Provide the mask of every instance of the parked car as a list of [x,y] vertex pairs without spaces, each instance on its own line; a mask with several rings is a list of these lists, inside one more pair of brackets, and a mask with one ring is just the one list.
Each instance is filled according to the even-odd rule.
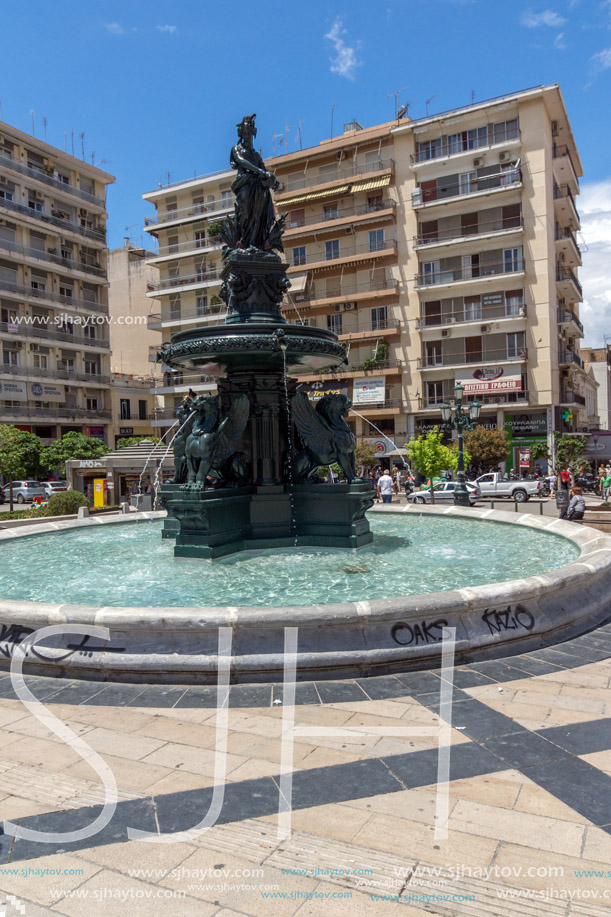
[[[453,502],[454,498],[454,492],[457,486],[458,482],[454,481],[438,483],[434,485],[435,502]],[[431,503],[431,495],[430,488],[414,492],[408,495],[407,500],[413,503]],[[464,482],[469,494],[469,501],[472,506],[481,495],[478,487],[470,482]]]
[[45,490],[47,497],[51,497],[56,493],[63,492],[67,491],[67,482],[63,481],[49,481],[45,482],[41,482],[41,486],[45,488]]
[[475,481],[484,497],[494,497],[509,498],[519,503],[528,501],[531,496],[540,496],[542,491],[542,483],[541,479],[534,480],[520,479],[511,480],[498,473],[489,473],[481,476]]
[[[31,502],[37,497],[46,498],[46,490],[38,481],[29,480],[25,481],[13,481],[12,488],[13,499],[20,504]],[[6,499],[9,499],[11,489],[10,485],[6,485]]]

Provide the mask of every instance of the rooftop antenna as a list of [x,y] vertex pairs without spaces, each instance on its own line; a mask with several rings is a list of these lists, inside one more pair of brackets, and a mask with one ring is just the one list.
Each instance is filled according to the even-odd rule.
[[475,93],[473,89],[472,88],[471,95],[471,104],[474,104],[474,97]]
[[397,111],[397,118],[401,117],[405,117],[408,115],[409,107],[414,104],[418,100],[412,100],[404,104],[399,110],[401,112],[401,116]]
[[94,164],[95,154],[95,149],[91,154],[91,161],[92,165]]
[[283,134],[277,134],[273,133],[272,138],[273,154],[271,155],[275,156],[276,154],[276,139],[279,139],[279,147],[282,141],[282,140],[278,138],[283,138]]
[[34,117],[35,113],[34,110],[30,110],[30,115],[32,119],[32,134],[34,138],[35,136],[35,128]]
[[65,129],[64,134],[64,151],[67,152],[67,132]]
[[428,118],[429,112],[429,105],[431,101],[435,98],[435,95],[434,95],[430,97],[425,101],[426,109],[426,114]]
[[300,150],[302,150],[302,146],[301,127],[304,121],[300,120],[299,122],[298,129],[298,134],[299,146]]
[[46,143],[47,137],[47,120],[46,116],[43,116],[42,120],[43,122],[44,140]]
[[398,116],[398,100],[400,95],[404,90],[408,88],[408,85],[398,90],[386,95],[388,100],[389,99],[394,96],[395,110],[395,118],[399,117]]
[[333,128],[334,110],[336,106],[336,103],[333,103],[333,104],[330,111],[331,125],[331,141],[333,138]]
[[285,150],[288,155],[289,150],[288,147],[288,142],[289,132],[291,128],[290,128],[285,119]]
[[84,140],[85,136],[85,132],[81,132],[80,135],[82,151],[82,160],[85,161]]
[[74,156],[74,130],[72,127],[71,132],[71,142],[72,156]]

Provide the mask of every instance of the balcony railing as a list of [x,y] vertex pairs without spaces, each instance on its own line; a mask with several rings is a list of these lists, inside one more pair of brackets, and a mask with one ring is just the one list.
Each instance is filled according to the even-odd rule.
[[564,241],[569,238],[573,243],[576,249],[579,251],[579,246],[576,238],[572,230],[568,227],[562,227],[556,226],[555,233],[554,237],[556,241]]
[[197,216],[207,219],[211,214],[223,211],[230,211],[234,206],[233,194],[231,199],[218,199],[205,203],[196,203],[186,207],[161,211],[154,215],[145,217],[145,227],[151,226]]
[[558,184],[554,181],[553,196],[555,200],[567,199],[570,200],[575,211],[577,214],[577,208],[575,200],[568,184]]
[[582,368],[583,368],[583,361],[578,355],[573,352],[569,350],[560,351],[558,357],[558,362],[561,364],[574,364]]
[[421,273],[415,276],[416,286],[425,286],[458,282],[490,276],[515,273],[520,273],[524,271],[524,264],[522,258],[516,259],[512,259],[496,262],[483,263],[478,266],[460,267],[448,269],[441,269],[437,272]]
[[561,390],[561,404],[577,404],[585,407],[586,401],[585,397],[568,388],[566,388]]
[[331,170],[315,175],[310,172],[305,172],[302,177],[285,182],[285,187],[282,192],[298,190],[343,179],[353,178],[358,175],[394,169],[394,159],[380,159],[370,162],[357,161],[347,165],[338,165]]
[[386,399],[376,402],[370,402],[366,404],[357,404],[355,409],[362,414],[366,414],[371,411],[388,410],[399,409],[402,407],[402,403],[401,399],[391,398],[390,399]]
[[417,320],[417,326],[419,330],[431,327],[443,326],[456,323],[489,321],[506,318],[522,318],[526,316],[526,306],[523,302],[518,304],[502,304],[487,306],[477,305],[455,310],[447,313],[424,315]]
[[162,279],[156,284],[148,285],[154,290],[167,290],[189,285],[202,284],[220,281],[221,277],[221,271],[217,269],[212,270],[201,271],[194,274],[174,276]]
[[108,313],[108,308],[107,304],[77,298],[58,293],[51,290],[30,287],[11,281],[5,280],[0,277],[0,291],[16,293],[23,296],[27,299],[41,299],[46,301],[57,302],[77,308],[81,308],[104,313]]
[[572,311],[563,309],[558,309],[557,318],[558,322],[562,324],[574,322],[583,334],[584,329],[583,325],[579,319]]
[[178,254],[205,249],[209,251],[218,250],[222,249],[222,245],[215,236],[214,241],[211,241],[209,238],[204,240],[200,239],[192,239],[187,241],[165,246],[160,246],[154,257],[164,257],[169,255]]
[[448,353],[429,353],[418,359],[418,369],[424,369],[435,368],[450,365],[503,362],[521,362],[528,359],[527,347],[517,350],[506,348],[501,350],[484,350],[468,352]]
[[574,165],[569,149],[567,145],[559,145],[554,142],[552,153],[553,158],[558,158],[567,157],[571,165],[571,167],[576,179],[577,179],[577,172]]
[[73,334],[59,331],[52,321],[49,326],[39,327],[19,321],[15,323],[0,322],[0,333],[9,334],[18,338],[24,337],[29,338],[41,338],[55,341],[71,343],[76,345],[110,349],[110,341],[99,338],[90,338],[83,335]]
[[415,245],[427,245],[450,240],[463,240],[496,232],[523,229],[523,217],[510,217],[510,218],[485,221],[465,227],[440,228],[429,232],[421,232],[413,239]]
[[[463,395],[463,402],[468,404],[476,399],[483,406],[502,404],[526,404],[529,400],[529,393],[526,391],[512,391],[510,392],[497,392],[489,395],[480,393],[472,395]],[[420,410],[425,410],[440,409],[441,405],[450,401],[454,396],[452,391],[449,388],[446,393],[440,397],[435,396],[420,398],[418,402]]]
[[[490,148],[490,147],[506,143],[511,140],[519,139],[520,135],[519,126],[514,128],[505,128],[493,132],[491,127],[485,134],[463,140],[462,138],[450,141],[448,136],[438,138],[425,148],[409,156],[412,165],[436,159],[448,157]],[[449,135],[455,137],[458,135]]]
[[55,252],[51,252],[44,249],[32,248],[0,237],[0,249],[23,255],[26,257],[49,262],[62,267],[68,270],[75,270],[91,274],[100,277],[106,277],[106,272],[101,267],[63,257]]
[[105,228],[95,229],[90,229],[53,214],[49,214],[4,198],[0,200],[0,207],[10,210],[41,221],[44,223],[57,227],[63,231],[76,233],[100,243],[105,244],[106,232]]
[[499,188],[510,189],[521,183],[522,177],[520,167],[513,167],[508,171],[478,176],[470,180],[449,183],[439,179],[439,186],[423,188],[419,185],[412,193],[412,205],[417,208],[428,203],[444,203],[454,198]]
[[216,384],[217,378],[205,374],[191,373],[184,373],[177,371],[172,373],[165,372],[162,379],[160,378],[151,377],[150,382],[152,389],[156,391],[162,388],[168,388],[182,386],[195,386],[205,384]]
[[[388,370],[401,370],[403,365],[402,361],[391,359],[376,361],[369,366],[370,358],[360,363],[352,363],[346,366],[341,366],[331,370],[322,370],[316,374],[325,377],[335,376],[347,373],[378,372]],[[317,375],[311,372],[302,374],[306,375]]]
[[163,322],[179,322],[183,320],[191,320],[197,318],[208,318],[213,316],[219,321],[223,321],[226,310],[226,306],[223,302],[219,307],[182,309],[165,311],[160,313],[151,313],[148,317],[148,328],[153,329],[158,328]]
[[370,281],[358,284],[342,284],[339,290],[331,292],[321,290],[319,291],[305,291],[295,294],[288,294],[295,303],[320,300],[333,299],[342,299],[349,300],[352,296],[361,294],[381,292],[396,292],[398,288],[398,281],[391,279],[392,280]]
[[0,363],[0,375],[9,374],[23,377],[42,378],[48,378],[65,380],[70,382],[75,381],[80,381],[95,384],[110,384],[110,377],[106,375],[83,373],[78,373],[71,370],[38,368],[31,366],[23,366]]
[[[288,222],[284,228],[290,230],[320,223],[330,223],[339,220],[344,220],[351,217],[370,214],[389,209],[396,210],[396,202],[390,199],[376,201],[375,203],[353,207],[343,208],[337,208],[336,210],[320,213],[314,216],[310,216]],[[283,202],[278,202],[278,208],[286,206]]]
[[84,408],[77,408],[59,407],[47,408],[37,407],[26,402],[23,403],[23,407],[11,407],[3,406],[0,401],[0,416],[25,416],[31,418],[41,417],[48,418],[89,418],[94,421],[111,419],[113,413],[109,410],[91,410]]
[[565,282],[572,282],[575,286],[579,293],[580,299],[583,295],[582,290],[582,286],[571,268],[566,266],[558,266],[556,273],[556,281],[560,283]]
[[293,262],[292,267],[299,267],[303,265],[315,263],[327,262],[369,253],[374,254],[384,251],[396,251],[397,243],[395,239],[387,239],[369,243],[364,243],[357,245],[339,245],[336,251],[328,252],[324,247],[308,250],[307,255],[308,260],[304,261],[300,260]]
[[100,207],[105,207],[105,201],[89,193],[77,188],[51,176],[41,168],[36,168],[25,165],[4,155],[0,155],[0,166],[7,168],[32,178],[65,193],[72,195]]

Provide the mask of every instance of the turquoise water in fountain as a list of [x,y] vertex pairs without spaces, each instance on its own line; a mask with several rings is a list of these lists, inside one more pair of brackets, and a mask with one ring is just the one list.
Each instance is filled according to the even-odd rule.
[[356,552],[293,549],[267,554],[243,554],[223,561],[175,560],[173,539],[161,540],[162,522],[144,522],[75,529],[55,534],[33,536],[0,544],[0,595],[6,599],[107,606],[258,606],[306,605],[367,600],[438,591],[522,578],[562,566],[575,560],[580,551],[565,538],[512,525],[445,517],[389,514],[382,516],[369,515],[375,543]]

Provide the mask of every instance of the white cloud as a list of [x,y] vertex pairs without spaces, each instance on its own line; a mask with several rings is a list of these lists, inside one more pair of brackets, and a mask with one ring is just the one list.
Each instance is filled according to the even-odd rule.
[[106,30],[110,33],[116,35],[121,35],[125,33],[125,29],[118,22],[114,22],[106,23],[105,26]]
[[581,231],[587,250],[582,253],[583,265],[580,271],[580,280],[583,287],[584,299],[580,311],[585,330],[584,344],[592,346],[603,346],[605,335],[611,335],[611,178],[603,181],[583,184],[578,201],[582,227]]
[[360,42],[356,42],[351,46],[347,44],[342,36],[347,34],[346,30],[342,28],[342,21],[338,18],[334,23],[330,30],[324,37],[333,44],[335,51],[335,57],[330,58],[331,64],[330,71],[354,81],[356,68],[360,66],[362,62],[358,58],[357,52],[360,47]]
[[565,33],[559,33],[554,40],[554,47],[559,50],[563,50],[567,49],[568,45],[566,43],[564,39],[565,37]]
[[611,67],[611,47],[594,54],[590,59],[590,63],[595,73],[597,74]]
[[163,33],[172,34],[172,35],[177,33],[177,26],[173,25],[166,25],[160,26],[156,26],[157,30]]
[[548,9],[540,13],[534,13],[529,9],[522,13],[521,20],[521,24],[528,28],[536,28],[541,26],[556,27],[562,26],[567,20],[557,13]]

